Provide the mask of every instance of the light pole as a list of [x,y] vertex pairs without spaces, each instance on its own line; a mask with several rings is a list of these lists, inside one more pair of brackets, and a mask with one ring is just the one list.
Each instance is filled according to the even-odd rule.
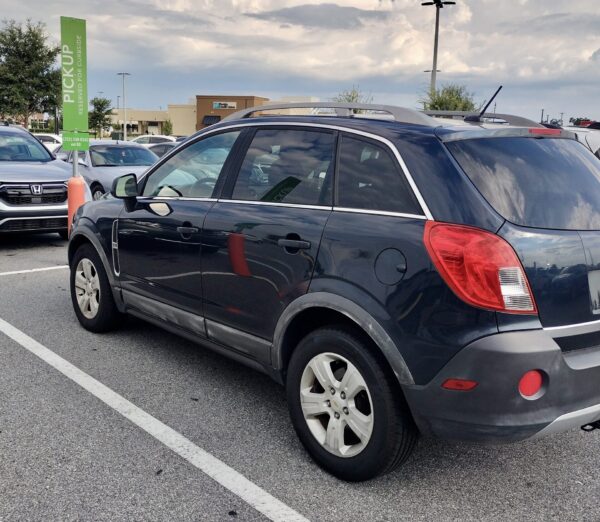
[[455,5],[456,1],[436,0],[421,2],[421,6],[435,6],[436,10],[435,32],[434,39],[433,64],[431,71],[431,77],[430,92],[433,94],[436,88],[437,58],[438,52],[439,26],[440,9],[444,7],[444,5]]
[[125,84],[125,77],[131,74],[127,72],[120,72],[116,74],[122,76],[122,89],[123,107],[124,113],[123,136],[123,141],[127,141],[127,111],[126,107]]

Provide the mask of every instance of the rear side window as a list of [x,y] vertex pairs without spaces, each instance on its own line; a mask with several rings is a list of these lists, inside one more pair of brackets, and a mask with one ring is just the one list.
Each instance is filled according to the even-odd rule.
[[516,224],[530,227],[571,230],[600,230],[600,161],[584,146],[575,140],[565,139],[540,139],[516,137],[458,140],[445,144],[468,176],[489,203],[507,220]]
[[347,208],[373,210],[422,215],[422,211],[403,173],[387,148],[371,141],[347,136],[343,136],[341,140],[338,175],[337,206]]
[[328,132],[297,130],[266,129],[257,131],[253,138],[244,160],[234,187],[232,198],[240,200],[313,205],[331,205],[331,195],[330,180],[332,176],[334,141],[333,133]]

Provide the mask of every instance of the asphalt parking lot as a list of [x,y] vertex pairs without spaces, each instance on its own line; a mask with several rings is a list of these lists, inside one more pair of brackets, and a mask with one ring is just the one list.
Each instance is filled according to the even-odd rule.
[[416,452],[402,469],[380,479],[358,485],[341,482],[320,470],[304,452],[289,422],[283,389],[264,376],[144,322],[130,319],[118,332],[96,336],[80,328],[70,305],[67,268],[56,268],[66,264],[66,243],[54,235],[0,239],[0,520],[263,520],[270,511],[259,502],[246,500],[179,454],[7,335],[6,322],[190,441],[198,448],[244,477],[282,508],[281,521],[296,515],[312,520],[483,520],[600,519],[600,475],[597,471],[600,448],[600,431],[589,434],[576,430],[541,440],[506,446],[480,446],[421,439]]

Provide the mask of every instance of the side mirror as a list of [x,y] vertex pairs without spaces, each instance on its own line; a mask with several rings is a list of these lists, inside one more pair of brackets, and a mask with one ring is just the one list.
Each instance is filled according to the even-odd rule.
[[68,153],[63,152],[59,152],[57,153],[56,154],[56,158],[59,160],[65,161],[66,162],[68,158]]
[[124,199],[135,198],[139,196],[136,174],[130,173],[117,178],[113,182],[111,193],[114,198]]

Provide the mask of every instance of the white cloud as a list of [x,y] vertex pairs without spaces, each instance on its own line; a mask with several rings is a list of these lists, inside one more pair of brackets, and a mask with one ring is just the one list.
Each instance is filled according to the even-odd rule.
[[[240,81],[236,92],[249,92],[245,84],[264,89],[253,94],[296,93],[297,85],[314,86],[314,92],[297,93],[321,95],[329,88],[332,96],[342,85],[361,84],[386,97],[375,101],[390,102],[407,99],[411,90],[413,106],[429,80],[423,70],[431,68],[434,9],[421,7],[419,0],[199,0],[107,0],[103,2],[58,0],[50,3],[40,0],[4,0],[3,18],[36,19],[45,12],[48,29],[58,38],[58,15],[66,13],[88,19],[89,67],[99,75],[127,68],[140,75],[197,78],[188,95],[199,93],[209,73],[211,87],[218,90],[220,77]],[[520,110],[534,116],[542,105],[574,114],[583,111],[600,120],[594,88],[600,80],[600,13],[596,15],[597,0],[552,0],[458,0],[456,5],[442,9],[439,64],[439,81],[459,81],[483,99],[500,82],[506,87],[498,102],[505,104],[503,110]],[[148,101],[152,95],[163,105],[170,101],[162,80],[146,87]],[[578,96],[566,98],[569,92],[579,92]]]

